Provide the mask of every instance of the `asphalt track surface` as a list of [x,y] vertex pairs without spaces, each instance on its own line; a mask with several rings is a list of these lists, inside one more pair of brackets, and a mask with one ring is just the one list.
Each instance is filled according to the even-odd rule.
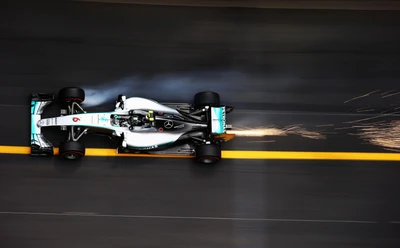
[[[356,135],[346,122],[371,116],[352,115],[356,109],[363,107],[379,112],[398,101],[398,96],[382,98],[380,93],[397,88],[399,81],[400,17],[396,11],[252,10],[147,6],[82,3],[9,5],[0,9],[0,64],[0,113],[4,118],[0,128],[7,131],[0,137],[0,145],[27,146],[29,141],[29,94],[36,91],[53,92],[64,86],[77,85],[89,90],[96,89],[89,99],[104,99],[101,106],[92,106],[92,110],[110,107],[116,95],[125,91],[164,100],[189,100],[196,91],[207,87],[220,91],[224,100],[240,107],[230,118],[233,125],[253,128],[272,125],[279,128],[296,125],[308,130],[325,134],[327,139],[312,139],[293,134],[287,136],[239,137],[223,149],[294,151],[345,151],[382,152],[384,148],[367,142]],[[27,156],[0,155],[0,247],[313,247],[398,247],[400,230],[398,162],[225,160],[216,168],[199,167],[187,159],[88,157],[74,166],[57,159],[38,159]],[[113,147],[104,137],[84,138],[87,147]],[[378,89],[382,91],[344,105],[346,100]],[[50,131],[46,135],[57,145],[60,132]],[[49,114],[56,113],[56,106],[49,109]]]

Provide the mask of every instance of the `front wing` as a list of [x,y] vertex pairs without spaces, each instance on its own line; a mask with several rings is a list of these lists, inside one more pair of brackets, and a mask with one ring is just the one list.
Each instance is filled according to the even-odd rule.
[[39,94],[32,94],[31,97],[31,139],[30,143],[31,149],[31,156],[53,156],[54,154],[53,144],[50,142],[43,136],[41,128],[37,124],[40,120],[44,109],[50,104],[51,104],[54,99],[54,94],[43,94],[37,93]]

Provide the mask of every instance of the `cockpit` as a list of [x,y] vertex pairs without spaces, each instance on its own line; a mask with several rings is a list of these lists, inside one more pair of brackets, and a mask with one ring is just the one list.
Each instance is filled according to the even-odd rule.
[[123,127],[127,127],[131,130],[137,129],[137,127],[141,128],[149,128],[154,126],[154,120],[155,122],[153,111],[134,110],[130,110],[128,114],[129,115],[116,115],[118,114],[111,115],[111,124],[114,126]]

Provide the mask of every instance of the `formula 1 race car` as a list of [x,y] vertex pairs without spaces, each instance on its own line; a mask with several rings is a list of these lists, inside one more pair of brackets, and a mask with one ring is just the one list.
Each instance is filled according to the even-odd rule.
[[53,94],[34,93],[31,97],[31,156],[54,156],[53,144],[45,138],[41,129],[45,127],[59,127],[63,130],[68,132],[68,139],[59,145],[59,154],[62,158],[73,160],[82,158],[85,154],[85,145],[78,140],[85,134],[89,134],[92,129],[105,133],[117,141],[117,153],[173,153],[194,155],[198,162],[208,164],[218,162],[221,158],[221,144],[234,138],[234,134],[229,134],[225,131],[232,127],[226,124],[226,114],[232,111],[234,107],[221,105],[219,93],[209,91],[197,93],[192,104],[186,103],[160,103],[156,101],[139,97],[128,98],[124,95],[118,95],[115,110],[108,112],[87,113],[80,104],[85,100],[85,93],[83,89],[76,87],[67,87],[59,90],[58,99],[62,105],[60,116],[42,119],[43,110],[56,99]]

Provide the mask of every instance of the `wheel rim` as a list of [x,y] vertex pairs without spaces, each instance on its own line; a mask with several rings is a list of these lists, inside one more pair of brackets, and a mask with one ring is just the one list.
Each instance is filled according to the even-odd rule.
[[79,154],[73,153],[68,153],[70,154],[66,154],[63,156],[67,159],[72,160],[76,159],[80,157]]
[[203,163],[209,164],[214,163],[218,160],[217,158],[213,157],[204,157],[206,158],[202,158],[201,161]]

